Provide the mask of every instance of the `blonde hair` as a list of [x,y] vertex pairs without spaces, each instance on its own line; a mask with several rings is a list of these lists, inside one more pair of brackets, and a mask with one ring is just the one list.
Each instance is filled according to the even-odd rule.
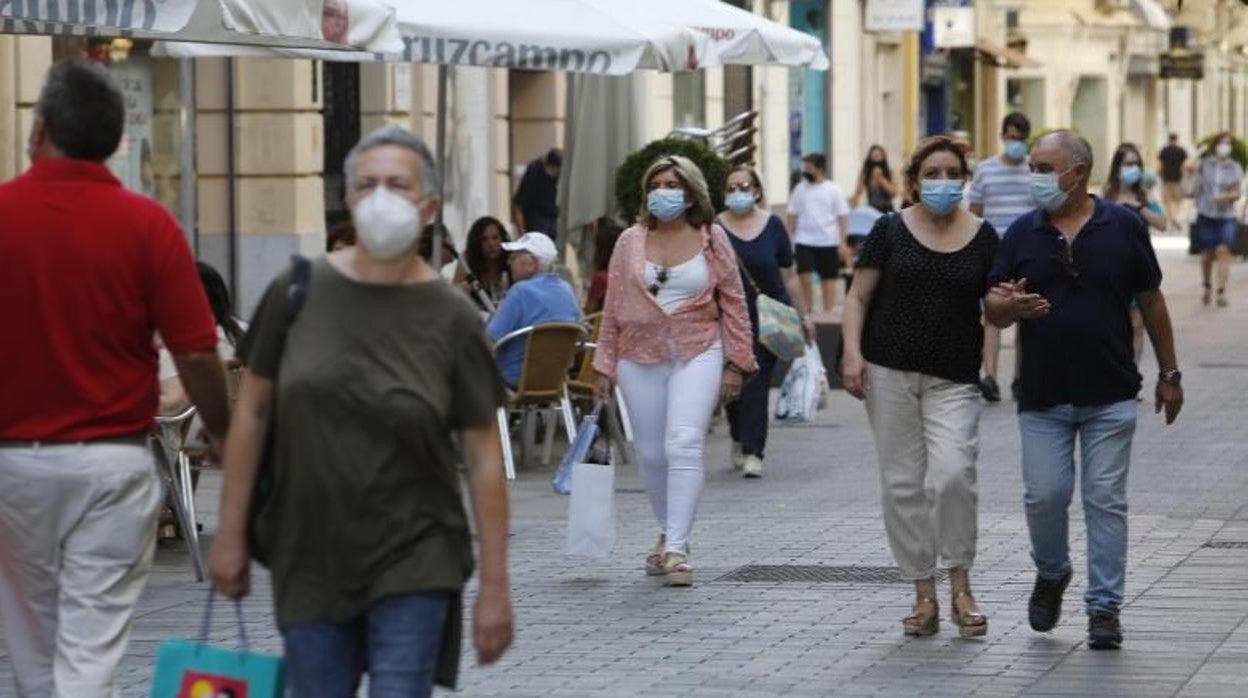
[[[660,173],[671,170],[680,182],[686,194],[692,201],[692,206],[686,211],[685,216],[690,225],[700,229],[710,224],[715,218],[715,213],[704,174],[692,160],[680,155],[669,155],[659,159],[648,168],[642,179],[641,185],[642,197],[648,197],[649,193],[648,184]],[[651,214],[643,202],[638,220],[650,229],[657,227],[659,221]]]

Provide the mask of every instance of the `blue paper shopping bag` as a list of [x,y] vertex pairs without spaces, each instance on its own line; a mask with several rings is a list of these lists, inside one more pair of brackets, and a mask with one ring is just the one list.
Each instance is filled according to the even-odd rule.
[[260,654],[249,651],[241,613],[241,606],[236,602],[241,650],[229,650],[210,646],[206,643],[213,605],[211,591],[199,640],[168,640],[158,647],[156,669],[150,694],[151,698],[282,698],[284,691],[284,665],[281,657]]

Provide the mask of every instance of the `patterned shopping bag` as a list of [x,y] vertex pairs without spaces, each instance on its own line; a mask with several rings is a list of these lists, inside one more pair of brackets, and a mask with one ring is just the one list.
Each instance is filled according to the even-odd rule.
[[281,657],[260,654],[249,651],[240,604],[235,602],[241,650],[230,650],[209,646],[207,642],[213,605],[213,592],[210,592],[199,640],[168,640],[158,647],[156,669],[150,694],[151,698],[282,698],[284,691],[284,665]]

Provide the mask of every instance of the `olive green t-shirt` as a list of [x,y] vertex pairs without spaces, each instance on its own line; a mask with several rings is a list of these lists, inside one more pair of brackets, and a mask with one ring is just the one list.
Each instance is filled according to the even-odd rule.
[[289,271],[272,282],[239,349],[252,372],[275,381],[274,487],[256,528],[268,552],[279,628],[311,621],[341,622],[356,618],[384,596],[425,591],[460,591],[473,569],[468,520],[462,502],[455,431],[491,423],[506,394],[478,313],[464,295],[441,280],[409,285],[376,285],[352,281],[322,258],[314,261],[305,303],[281,342]]

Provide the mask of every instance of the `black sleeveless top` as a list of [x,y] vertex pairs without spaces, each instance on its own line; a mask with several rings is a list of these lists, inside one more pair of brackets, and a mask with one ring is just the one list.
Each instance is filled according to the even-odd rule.
[[917,372],[961,383],[977,383],[982,354],[981,302],[988,288],[987,280],[996,254],[999,239],[993,227],[985,221],[968,244],[956,252],[937,252],[920,243],[907,228],[899,212],[879,218],[859,252],[857,266],[880,269],[880,278],[866,315],[862,340],[863,357],[869,362],[894,369]]

